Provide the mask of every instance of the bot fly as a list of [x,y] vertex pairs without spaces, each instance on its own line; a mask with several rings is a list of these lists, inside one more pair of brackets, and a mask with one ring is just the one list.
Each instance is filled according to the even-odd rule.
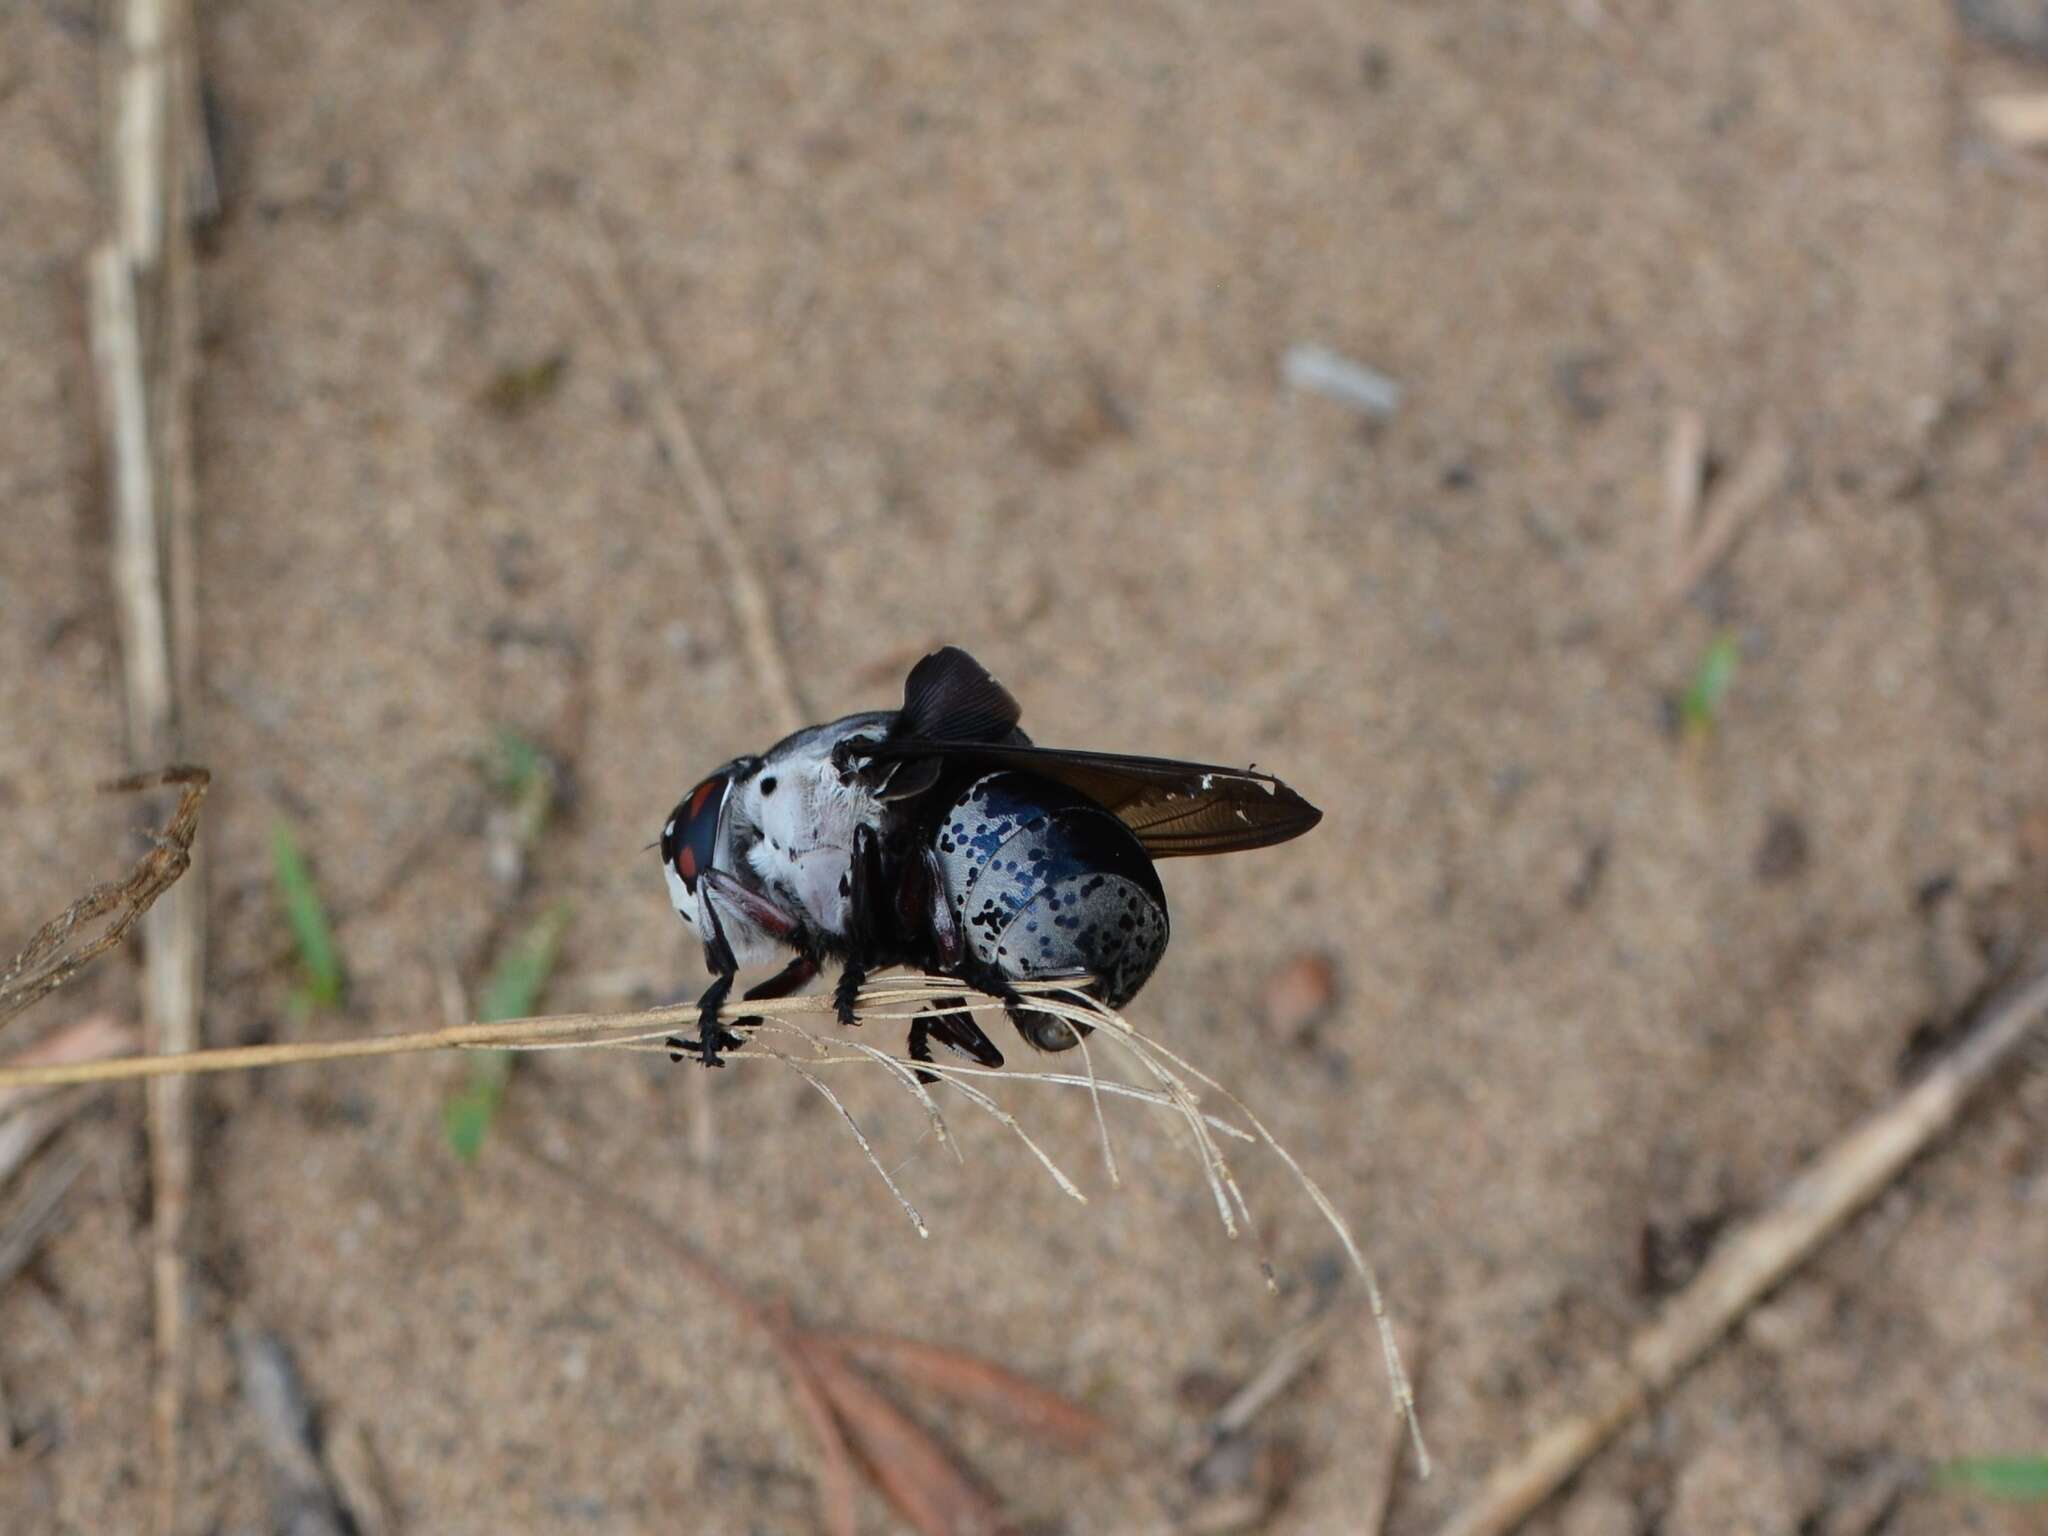
[[[670,815],[657,845],[676,912],[700,937],[714,980],[699,1001],[699,1037],[669,1043],[711,1065],[742,1041],[717,1020],[740,968],[791,955],[779,972],[742,994],[747,1001],[786,996],[810,982],[829,961],[841,967],[834,997],[839,1022],[854,1026],[856,994],[872,970],[912,965],[1002,999],[1022,1037],[1041,1050],[1065,1050],[1078,1040],[1070,1023],[1029,1007],[1016,983],[1065,978],[1112,1008],[1130,1001],[1156,968],[1169,940],[1168,910],[1155,859],[1265,847],[1306,833],[1322,814],[1281,782],[1262,773],[1169,760],[1035,746],[1020,729],[1017,700],[966,652],[949,646],[927,656],[909,672],[901,710],[863,712],[799,731],[759,755],[733,759],[694,787]],[[933,1040],[989,1068],[1004,1059],[958,998],[941,998],[910,1025],[910,1056],[929,1063]]]

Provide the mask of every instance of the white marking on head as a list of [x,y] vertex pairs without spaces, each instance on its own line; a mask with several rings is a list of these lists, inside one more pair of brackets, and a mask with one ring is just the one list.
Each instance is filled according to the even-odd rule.
[[696,926],[697,899],[685,884],[672,862],[665,860],[663,865],[665,880],[671,896],[672,903],[680,916],[687,923]]

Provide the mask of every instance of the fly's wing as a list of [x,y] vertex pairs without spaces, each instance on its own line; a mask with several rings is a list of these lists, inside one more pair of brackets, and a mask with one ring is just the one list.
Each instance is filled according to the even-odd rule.
[[1154,859],[1254,849],[1290,840],[1317,825],[1322,813],[1279,780],[1256,772],[1170,760],[1017,744],[894,739],[858,743],[856,755],[880,763],[932,760],[1035,774],[1071,788],[1119,816]]
[[907,675],[904,706],[890,733],[892,739],[944,741],[1002,742],[1012,738],[1022,713],[1018,702],[992,675],[961,648],[949,645],[925,656]]
[[[889,742],[930,741],[942,742],[1029,743],[1018,725],[1022,709],[1010,693],[963,649],[947,645],[921,659],[906,678],[904,706],[886,734]],[[862,777],[869,788],[884,802],[910,801],[934,786],[943,767],[938,756],[923,752],[868,758]]]

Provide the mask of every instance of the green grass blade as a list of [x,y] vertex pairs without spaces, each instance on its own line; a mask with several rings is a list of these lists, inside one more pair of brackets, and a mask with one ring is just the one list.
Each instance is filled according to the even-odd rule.
[[300,997],[313,1007],[333,1007],[341,1002],[346,982],[339,951],[312,873],[289,825],[281,821],[273,824],[271,844],[275,880],[300,963],[303,983]]
[[510,728],[500,727],[483,759],[483,772],[493,792],[506,804],[510,815],[510,838],[522,853],[529,851],[539,842],[555,810],[560,781],[559,767],[542,747]]
[[468,1078],[462,1088],[443,1108],[444,1128],[451,1149],[463,1162],[474,1162],[503,1099],[510,1073],[511,1051],[485,1051],[476,1053]]
[[[557,905],[546,913],[502,954],[484,990],[478,1013],[479,1022],[498,1022],[534,1014],[556,960],[569,915],[566,905]],[[503,1100],[510,1076],[512,1052],[506,1051],[477,1052],[466,1083],[444,1108],[444,1127],[451,1149],[465,1162],[474,1161]]]
[[1719,718],[1727,696],[1734,682],[1740,663],[1740,643],[1735,633],[1724,631],[1713,640],[1703,654],[1679,703],[1680,722],[1687,737],[1696,738],[1710,734]]
[[568,908],[559,903],[542,916],[500,958],[483,993],[478,1012],[478,1022],[498,1022],[533,1015],[558,955],[560,942],[568,922]]
[[1962,1489],[1993,1498],[2014,1501],[2048,1501],[2048,1455],[1960,1459],[1936,1467],[1936,1481],[1942,1486]]
[[552,768],[544,750],[531,740],[509,727],[499,727],[494,734],[492,746],[485,758],[485,773],[494,789],[512,799],[523,798],[535,783],[552,777]]

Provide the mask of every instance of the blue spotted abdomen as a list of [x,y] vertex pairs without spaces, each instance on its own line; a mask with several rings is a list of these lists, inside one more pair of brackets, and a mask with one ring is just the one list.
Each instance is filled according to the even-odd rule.
[[[985,774],[956,798],[935,829],[933,842],[966,951],[1011,982],[1086,972],[1098,978],[1095,993],[1113,1008],[1130,1000],[1148,979],[1167,946],[1169,927],[1163,890],[1151,861],[1133,833],[1110,812],[1065,787],[1019,772]],[[1039,1045],[1072,1043],[1063,1026]]]

